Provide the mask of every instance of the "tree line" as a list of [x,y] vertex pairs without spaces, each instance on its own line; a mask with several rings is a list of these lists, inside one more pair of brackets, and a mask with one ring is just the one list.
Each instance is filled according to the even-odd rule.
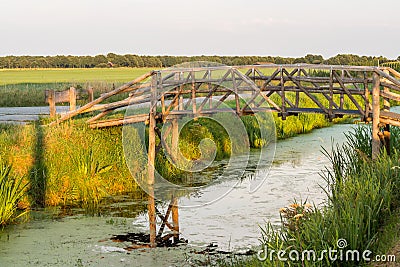
[[186,62],[197,61],[207,61],[220,63],[226,65],[241,65],[264,64],[272,63],[279,64],[295,64],[299,63],[318,64],[342,65],[377,66],[382,63],[394,61],[400,61],[400,56],[396,59],[390,59],[380,56],[363,56],[348,54],[339,54],[331,58],[325,59],[320,55],[315,55],[309,54],[303,57],[297,58],[273,56],[179,56],[149,56],[129,54],[123,55],[118,55],[111,52],[106,55],[86,56],[59,55],[55,56],[6,56],[0,57],[0,68],[72,68],[96,68],[119,67],[147,67],[160,68],[169,67]]

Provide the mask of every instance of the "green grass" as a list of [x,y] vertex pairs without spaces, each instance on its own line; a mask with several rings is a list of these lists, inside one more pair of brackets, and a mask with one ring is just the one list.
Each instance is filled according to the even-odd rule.
[[149,72],[153,68],[100,68],[86,69],[80,68],[74,69],[68,68],[70,69],[0,69],[0,86],[4,85],[27,84],[70,83],[81,83],[99,81],[111,83],[124,83],[130,81],[143,74]]
[[[82,100],[78,100],[78,105],[87,102],[87,97],[84,89],[91,87],[94,89],[94,97],[97,98],[103,93],[110,91],[114,88],[132,80],[145,73],[149,72],[151,68],[127,68],[105,69],[100,68],[98,69],[12,69],[0,70],[0,107],[38,106],[46,106],[44,90],[48,89],[60,91],[65,90],[72,86],[82,91]],[[108,100],[113,101],[123,99],[127,95],[121,95]]]
[[29,211],[26,209],[21,211],[18,206],[24,195],[27,187],[27,184],[23,182],[21,178],[16,177],[12,177],[11,171],[12,167],[7,162],[0,158],[0,226],[4,226],[11,223]]

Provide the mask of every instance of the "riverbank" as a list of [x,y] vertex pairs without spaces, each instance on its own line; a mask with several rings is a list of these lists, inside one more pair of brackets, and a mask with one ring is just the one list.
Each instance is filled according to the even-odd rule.
[[[394,262],[399,256],[397,249],[400,238],[400,217],[398,216],[400,199],[399,191],[400,185],[399,158],[399,144],[400,132],[398,128],[393,127],[391,134],[391,157],[384,153],[375,161],[371,161],[371,130],[364,126],[356,129],[347,135],[348,142],[341,146],[337,146],[330,152],[326,151],[325,155],[329,158],[331,165],[324,174],[324,178],[327,183],[325,191],[328,200],[323,207],[318,207],[299,202],[280,208],[281,226],[277,226],[269,223],[262,228],[262,252],[251,260],[235,262],[228,262],[227,265],[242,266],[283,266],[287,264],[294,266],[355,266],[372,264],[374,266],[396,266]],[[335,250],[333,254],[323,253],[331,250]],[[379,260],[383,261],[383,265],[377,264]]]

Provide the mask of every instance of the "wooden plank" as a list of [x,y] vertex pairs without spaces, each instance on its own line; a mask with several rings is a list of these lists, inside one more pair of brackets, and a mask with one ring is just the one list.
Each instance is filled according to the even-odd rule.
[[389,119],[400,121],[400,114],[398,113],[382,110],[380,112],[380,118],[384,118]]
[[109,127],[118,126],[126,124],[136,123],[141,122],[145,122],[149,120],[149,115],[147,114],[142,114],[140,115],[128,116],[123,118],[98,121],[94,121],[89,124],[90,128],[98,128]]

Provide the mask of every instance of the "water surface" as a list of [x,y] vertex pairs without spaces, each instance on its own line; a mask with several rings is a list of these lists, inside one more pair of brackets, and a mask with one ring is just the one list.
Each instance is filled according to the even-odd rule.
[[[179,209],[181,236],[189,241],[189,245],[182,248],[164,248],[135,250],[128,254],[122,249],[130,244],[114,243],[108,239],[113,235],[147,231],[148,221],[144,210],[145,204],[141,198],[124,197],[115,201],[112,212],[104,212],[102,216],[89,216],[78,214],[71,216],[49,216],[44,210],[33,214],[36,219],[24,224],[9,227],[0,235],[0,266],[180,266],[194,264],[200,256],[191,252],[195,248],[201,248],[214,241],[222,250],[243,250],[259,244],[260,228],[267,220],[279,224],[279,209],[291,203],[295,199],[319,205],[326,199],[320,186],[325,186],[320,174],[329,163],[321,151],[321,145],[330,150],[332,138],[338,143],[345,142],[344,132],[351,130],[352,125],[336,125],[331,127],[315,130],[311,133],[277,142],[275,159],[270,169],[263,169],[254,174],[259,178],[266,177],[265,181],[255,193],[249,193],[249,180],[245,179],[223,198],[208,205],[194,208],[183,208]],[[233,184],[228,175],[223,182],[201,190],[196,197],[183,197],[178,201],[182,205],[187,206],[194,205],[203,198],[211,197],[215,192],[224,191]],[[251,158],[257,160],[257,151],[251,151]],[[255,163],[249,165],[249,174]]]

